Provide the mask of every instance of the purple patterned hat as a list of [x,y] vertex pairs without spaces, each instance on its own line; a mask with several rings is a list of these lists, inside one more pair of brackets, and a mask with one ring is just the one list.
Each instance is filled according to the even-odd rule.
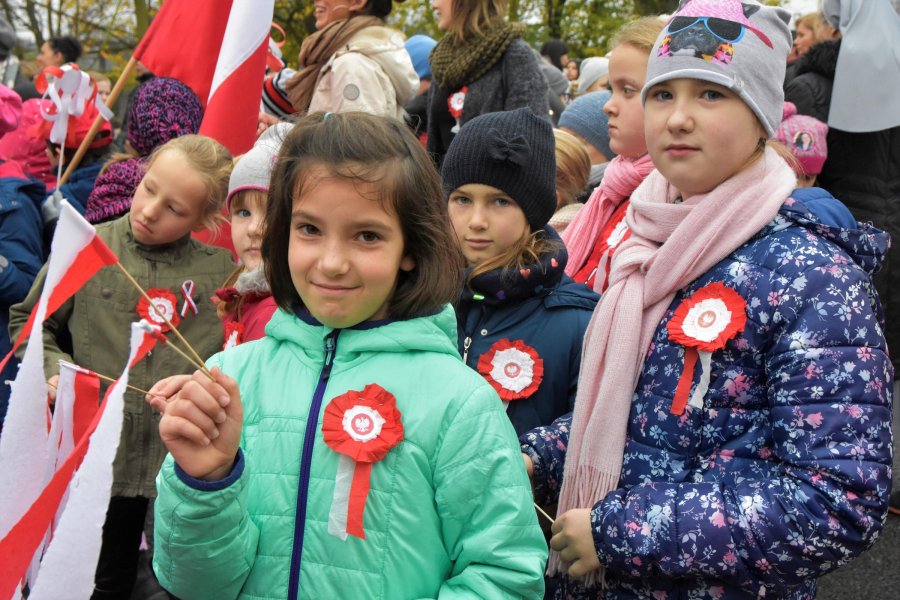
[[187,85],[173,78],[156,77],[136,88],[130,108],[126,128],[126,136],[131,145],[142,155],[148,155],[157,147],[172,139],[189,134],[196,134],[199,130],[203,115],[203,108],[200,99]]
[[85,217],[90,223],[96,224],[111,220],[127,213],[130,209],[134,193],[144,174],[145,165],[143,159],[133,158],[111,164],[106,171],[97,177],[92,191],[88,198],[86,206]]

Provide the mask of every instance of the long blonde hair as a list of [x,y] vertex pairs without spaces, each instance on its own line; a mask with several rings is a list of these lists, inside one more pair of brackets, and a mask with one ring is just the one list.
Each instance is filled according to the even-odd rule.
[[556,186],[559,199],[559,208],[574,203],[587,185],[591,169],[590,157],[583,143],[574,136],[559,129],[553,129],[556,145]]
[[221,144],[215,140],[204,135],[188,134],[171,140],[155,149],[148,159],[147,171],[163,152],[174,150],[180,152],[188,164],[204,182],[207,192],[203,213],[203,224],[214,234],[218,233],[219,227],[226,219],[221,213],[226,198],[233,161],[231,153]]

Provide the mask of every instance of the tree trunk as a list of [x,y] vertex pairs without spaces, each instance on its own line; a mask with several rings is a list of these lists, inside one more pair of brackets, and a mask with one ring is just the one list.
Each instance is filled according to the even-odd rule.
[[28,20],[28,27],[34,36],[38,49],[42,46],[45,40],[43,33],[37,14],[37,8],[35,4],[35,0],[25,0],[25,9]]
[[138,40],[142,39],[149,26],[149,10],[147,0],[134,0],[134,9],[136,21],[136,39]]

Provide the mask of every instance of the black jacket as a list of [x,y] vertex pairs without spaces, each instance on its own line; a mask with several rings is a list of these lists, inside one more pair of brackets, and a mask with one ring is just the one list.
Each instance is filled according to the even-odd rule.
[[[895,128],[872,132],[854,133],[830,128],[827,138],[828,156],[818,180],[818,184],[844,203],[858,221],[871,223],[891,236],[892,244],[883,267],[873,278],[885,312],[887,342],[894,365],[900,367],[900,126]],[[815,44],[808,53],[798,61],[799,75],[786,85],[786,100],[794,102],[800,114],[807,114],[827,122],[833,80],[840,45],[839,41]]]
[[811,116],[823,122],[827,122],[830,105],[833,81],[841,40],[817,43],[794,64],[792,71],[794,76],[786,81],[784,89],[785,93],[785,100],[796,104],[798,114]]

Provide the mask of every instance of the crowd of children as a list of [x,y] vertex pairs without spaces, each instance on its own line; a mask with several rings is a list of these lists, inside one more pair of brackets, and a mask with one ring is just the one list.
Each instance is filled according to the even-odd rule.
[[[174,79],[154,78],[137,89],[126,124],[129,156],[107,156],[112,131],[99,139],[93,161],[65,193],[97,225],[97,232],[208,365],[201,371],[165,345],[132,368],[129,382],[148,396],[129,391],[93,598],[127,598],[135,582],[138,551],[148,509],[155,498],[153,566],[160,584],[177,598],[812,598],[818,577],[848,562],[873,544],[883,524],[890,492],[893,370],[884,336],[884,318],[872,280],[891,244],[885,232],[856,220],[838,199],[814,184],[826,158],[828,126],[784,102],[783,81],[792,42],[787,11],[750,0],[685,0],[670,18],[644,17],[622,26],[596,79],[608,77],[608,89],[579,96],[562,115],[555,132],[539,97],[507,106],[486,94],[522,45],[519,28],[504,23],[505,3],[484,0],[481,12],[444,0],[434,2],[446,38],[431,53],[437,90],[428,96],[429,149],[400,118],[353,112],[312,112],[286,123],[269,118],[252,150],[235,159],[217,142],[196,134],[203,111],[193,91]],[[100,373],[119,373],[131,320],[162,320],[117,268],[105,267],[44,323],[45,375],[55,384],[61,358]],[[43,288],[41,230],[48,218],[43,186],[12,162],[0,164],[0,285],[10,335],[21,331]],[[332,6],[315,39],[337,41],[377,27],[379,12],[340,16]],[[217,228],[226,209],[235,254],[193,240],[192,232]],[[0,131],[15,129],[22,103],[0,86]],[[328,90],[292,81],[287,99],[316,108]],[[461,64],[479,44],[494,50],[487,62]],[[68,161],[81,129],[50,162]],[[468,110],[454,114],[453,93],[469,94]]]

